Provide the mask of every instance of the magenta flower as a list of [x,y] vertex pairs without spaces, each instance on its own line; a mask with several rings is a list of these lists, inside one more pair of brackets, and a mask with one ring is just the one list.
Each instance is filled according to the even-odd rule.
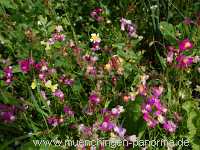
[[167,132],[172,133],[176,131],[177,125],[172,121],[166,121],[163,125],[163,127]]
[[107,132],[112,130],[115,126],[111,121],[104,121],[104,122],[100,124],[99,129],[99,130]]
[[74,79],[65,79],[64,82],[65,86],[66,85],[72,86],[74,82]]
[[[142,108],[143,118],[147,123],[147,125],[151,128],[153,128],[160,123],[162,123],[163,124],[165,120],[165,115],[167,111],[167,109],[163,106],[158,98],[154,97],[150,97],[147,102],[142,105]],[[160,95],[160,91],[159,94],[157,95]]]
[[69,116],[74,116],[74,113],[70,107],[66,106],[64,106],[64,110],[65,114],[67,114]]
[[4,70],[4,79],[7,84],[10,84],[12,81],[13,75],[12,70],[12,66],[7,66],[9,67],[5,67]]
[[1,104],[0,105],[0,120],[3,120],[5,124],[6,123],[10,123],[14,121],[15,121],[16,117],[15,118],[16,111],[16,107],[11,105]]
[[80,131],[83,135],[84,136],[91,136],[92,134],[92,128],[90,127],[85,126],[84,124],[80,124],[79,127],[79,133]]
[[0,114],[0,118],[4,120],[5,123],[10,123],[14,121],[15,121],[15,117],[13,113],[14,112],[1,112]]
[[64,121],[62,117],[54,116],[52,116],[47,119],[49,125],[56,127],[57,126],[63,123]]
[[164,89],[163,86],[158,86],[160,87],[155,87],[152,89],[152,93],[155,97],[159,98],[157,97],[161,97],[160,96],[163,92]]
[[190,49],[194,46],[193,45],[191,41],[188,40],[190,39],[185,39],[179,43],[179,49],[180,51],[184,51],[188,49]]
[[187,68],[193,64],[193,57],[186,56],[182,54],[180,55],[176,58],[177,64],[178,62],[177,67],[182,69]]
[[92,48],[90,48],[94,51],[96,51],[100,50],[100,43],[99,42],[95,42],[93,43],[92,44]]
[[94,64],[98,59],[98,57],[96,56],[92,56],[87,54],[82,57],[85,62],[86,60],[86,62]]
[[55,33],[55,35],[54,33],[52,37],[54,41],[64,41],[65,39],[65,35],[59,33]]
[[91,103],[96,105],[99,104],[101,100],[100,101],[99,95],[98,97],[96,93],[92,93],[89,97],[90,104]]
[[96,8],[93,10],[92,11],[90,14],[91,17],[95,20],[99,22],[103,20],[103,17],[99,15],[101,15],[103,11],[103,9],[101,8]]
[[57,97],[62,101],[64,101],[64,93],[59,89],[57,89],[54,93],[53,91],[53,95]]
[[87,68],[86,73],[89,75],[95,76],[97,73],[96,67],[94,66],[88,65]]
[[189,25],[193,23],[193,22],[190,18],[186,17],[183,22],[184,24]]
[[74,79],[68,78],[64,75],[62,75],[59,80],[60,83],[70,86],[72,86],[74,82]]
[[35,66],[34,66],[36,70],[43,72],[48,70],[48,63],[43,59],[41,59],[39,63],[35,64]]
[[136,30],[136,25],[131,22],[133,21],[129,20],[125,19],[126,18],[122,18],[120,19],[121,25],[121,30],[123,31],[127,31],[129,36],[132,37],[137,37]]
[[30,71],[31,67],[32,64],[33,66],[34,62],[32,59],[24,59],[26,60],[21,60],[19,63],[20,67],[22,71],[22,72],[27,73]]

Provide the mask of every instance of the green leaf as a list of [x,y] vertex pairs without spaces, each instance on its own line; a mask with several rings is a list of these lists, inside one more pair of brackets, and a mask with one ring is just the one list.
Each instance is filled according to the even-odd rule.
[[176,43],[176,39],[175,30],[172,24],[171,24],[167,22],[163,21],[164,22],[160,22],[160,30],[166,40],[170,41],[168,42]]

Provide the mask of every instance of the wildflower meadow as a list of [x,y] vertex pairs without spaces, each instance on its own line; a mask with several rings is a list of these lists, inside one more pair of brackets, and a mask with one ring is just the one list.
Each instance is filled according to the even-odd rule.
[[200,150],[200,1],[196,0],[0,0],[0,150],[116,150]]

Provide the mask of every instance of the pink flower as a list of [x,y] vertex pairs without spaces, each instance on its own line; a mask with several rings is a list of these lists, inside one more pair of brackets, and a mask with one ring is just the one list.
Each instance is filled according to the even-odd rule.
[[9,123],[15,121],[15,116],[14,116],[13,112],[1,112],[0,114],[0,118],[2,118],[3,119],[5,123]]
[[126,18],[122,18],[120,19],[121,25],[121,30],[123,31],[127,31],[129,36],[132,37],[137,37],[136,30],[136,25],[131,22],[133,21],[129,20],[125,19]]
[[100,50],[100,43],[99,42],[95,42],[93,43],[92,44],[92,48],[90,48],[94,51],[96,51]]
[[179,43],[179,49],[180,51],[184,51],[188,49],[191,49],[193,46],[192,42],[189,41],[189,39],[185,39]]
[[4,70],[4,79],[7,84],[10,84],[12,81],[13,75],[12,70],[12,66],[7,66],[9,67],[5,67]]
[[87,68],[86,73],[90,75],[95,76],[97,72],[96,69],[96,67],[94,66],[88,65]]
[[100,98],[96,95],[98,94],[93,93],[89,96],[89,100],[91,103],[96,105],[100,103]]
[[173,62],[174,52],[172,51],[168,51],[167,56],[167,62],[170,64]]
[[99,130],[103,131],[107,131],[105,132],[110,131],[116,126],[111,122],[111,121],[105,121],[101,123],[99,127]]
[[21,70],[23,71],[21,72],[28,73],[30,71],[31,67],[31,65],[34,65],[34,61],[31,59],[25,59],[27,60],[22,60],[19,62]]
[[62,75],[59,80],[59,82],[69,86],[72,86],[74,82],[74,79],[68,78],[64,75]]
[[163,124],[163,128],[168,132],[172,133],[176,131],[177,125],[172,121],[167,121]]
[[190,18],[186,17],[183,22],[184,24],[189,25],[193,23],[193,22]]
[[123,106],[117,105],[119,106],[117,106],[111,110],[111,114],[114,116],[119,116],[123,111],[124,113],[124,109]]
[[99,15],[101,15],[103,11],[103,9],[101,8],[96,8],[93,10],[92,11],[90,14],[93,19],[99,22],[103,20],[103,17]]
[[52,94],[57,97],[61,100],[63,101],[64,99],[64,93],[59,89],[58,89]]
[[91,136],[92,134],[92,128],[90,127],[85,126],[84,124],[80,124],[79,127],[79,133],[80,131],[83,135],[84,136]]
[[64,121],[62,117],[54,116],[50,116],[52,117],[48,117],[47,122],[48,120],[48,124],[54,126],[54,127],[58,126],[58,125],[63,123]]
[[191,64],[192,66],[193,60],[193,58],[188,56],[186,56],[182,54],[180,55],[176,58],[177,64],[178,62],[177,67],[183,69],[189,67]]
[[6,123],[10,123],[16,120],[15,114],[16,112],[16,107],[11,105],[1,104],[0,105],[0,120],[3,120],[5,124]]
[[64,106],[64,110],[65,114],[70,115],[68,116],[73,116],[74,114],[74,113],[70,107],[66,106]]
[[155,97],[160,97],[160,96],[163,92],[164,89],[163,86],[158,86],[160,87],[155,87],[153,88],[153,92],[152,92]]
[[[147,101],[147,102],[142,105],[142,108],[143,118],[147,123],[147,125],[151,128],[153,128],[160,123],[164,123],[167,110],[161,103],[159,99],[155,97],[150,97]],[[157,95],[160,95],[160,91],[159,94]]]

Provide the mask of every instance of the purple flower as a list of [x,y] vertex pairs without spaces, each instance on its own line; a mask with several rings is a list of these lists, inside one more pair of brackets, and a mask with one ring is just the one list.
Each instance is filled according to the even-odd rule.
[[52,94],[57,97],[62,101],[64,101],[64,93],[59,89],[58,89]]
[[[153,128],[160,123],[164,123],[167,110],[161,103],[159,99],[155,97],[150,97],[147,101],[147,102],[143,104],[141,108],[142,110],[143,115],[143,119],[147,122],[147,125],[151,128]],[[160,96],[161,92],[159,92],[163,90],[155,89],[154,87],[154,90],[159,90],[154,93],[156,96]]]
[[160,87],[154,87],[152,91],[154,92],[152,92],[154,96],[158,98],[159,96],[160,98],[160,96],[163,92],[164,89],[163,86],[158,86]]
[[15,120],[15,116],[14,116],[13,112],[1,112],[0,115],[1,119],[3,119],[5,123],[9,123],[14,121]]
[[72,79],[68,77],[67,77],[64,75],[63,75],[59,78],[59,82],[66,85],[71,86],[73,85],[74,81],[74,79]]
[[55,33],[55,35],[54,33],[52,37],[54,41],[64,41],[65,39],[65,35],[59,33]]
[[193,23],[193,22],[190,18],[186,17],[183,22],[184,24],[189,25]]
[[172,121],[167,121],[163,124],[163,128],[168,132],[172,133],[176,131],[177,125]]
[[120,137],[124,137],[125,133],[126,133],[126,129],[121,127],[116,126],[115,125],[114,130]]
[[129,36],[132,37],[137,37],[136,30],[136,25],[131,22],[133,21],[129,20],[125,19],[126,18],[122,18],[120,19],[121,25],[121,30],[123,31],[127,31]]
[[90,48],[94,51],[96,51],[100,50],[100,43],[99,42],[95,42],[93,43],[92,44],[92,48]]
[[0,120],[2,120],[6,123],[10,123],[14,121],[15,121],[16,117],[15,116],[16,111],[16,107],[11,105],[1,104],[0,105]]
[[7,66],[9,67],[5,67],[4,70],[4,79],[7,84],[10,84],[12,81],[13,75],[12,70],[12,66]]
[[34,60],[32,59],[27,59],[19,61],[20,69],[21,67],[22,72],[27,73],[30,71],[31,67],[31,65],[34,65]]
[[186,56],[182,54],[181,54],[176,58],[177,64],[178,62],[177,67],[182,69],[187,68],[191,65],[193,64],[193,58],[188,56]]
[[70,115],[68,116],[73,116],[74,114],[74,113],[70,107],[66,106],[64,106],[64,110],[65,114]]
[[54,127],[58,126],[58,125],[63,123],[64,121],[62,117],[54,116],[50,116],[52,117],[48,117],[47,122],[48,120],[48,124],[54,126]]
[[179,50],[181,51],[185,51],[185,50],[193,48],[193,45],[191,41],[190,42],[188,38],[187,38],[185,39],[179,43]]
[[88,65],[87,68],[86,73],[89,75],[95,76],[97,73],[96,67],[94,66]]
[[112,123],[113,122],[108,121],[104,121],[104,122],[100,124],[99,129],[99,130],[103,131],[107,131],[105,132],[110,131],[116,126]]
[[84,124],[80,124],[79,127],[79,133],[80,131],[83,135],[84,136],[91,136],[92,134],[92,128],[90,127],[85,126]]
[[92,93],[89,97],[90,104],[91,103],[96,105],[100,103],[100,99],[97,95],[96,93]]
[[95,20],[99,22],[103,20],[103,17],[99,15],[101,15],[103,11],[103,9],[101,8],[95,8],[95,9],[91,11],[90,16]]
[[20,63],[21,70],[25,73],[29,72],[30,71],[30,67],[29,62],[28,60],[22,60],[18,63]]

